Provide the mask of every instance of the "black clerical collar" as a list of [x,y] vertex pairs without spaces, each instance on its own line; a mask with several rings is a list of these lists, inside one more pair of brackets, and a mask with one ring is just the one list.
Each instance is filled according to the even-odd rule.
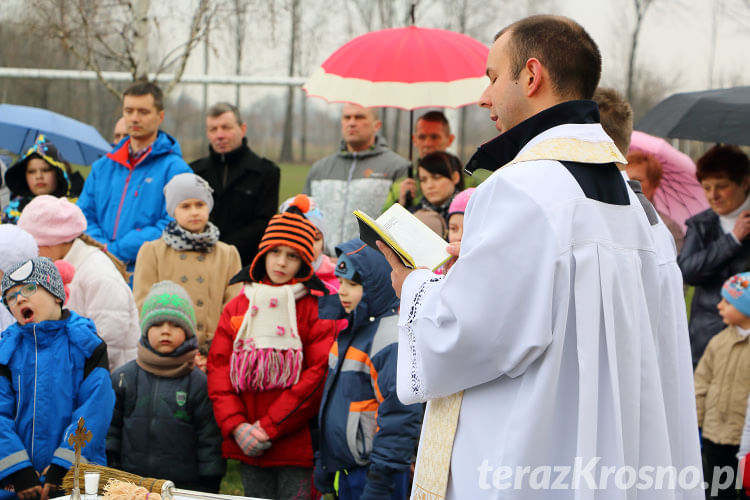
[[583,124],[600,123],[598,105],[592,100],[575,100],[564,102],[542,111],[529,118],[495,138],[480,146],[464,168],[470,175],[478,169],[495,170],[511,161],[529,141],[543,132],[553,127],[565,124]]

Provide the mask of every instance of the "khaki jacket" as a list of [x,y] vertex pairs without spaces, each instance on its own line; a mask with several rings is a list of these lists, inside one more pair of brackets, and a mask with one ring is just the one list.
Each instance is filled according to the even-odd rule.
[[134,274],[133,291],[137,306],[140,311],[152,285],[162,280],[170,280],[182,286],[191,297],[195,311],[197,326],[196,333],[200,346],[212,338],[224,306],[241,291],[241,284],[227,286],[228,282],[241,268],[240,257],[236,247],[219,241],[212,251],[207,253],[191,251],[178,252],[167,245],[163,239],[146,242],[138,252]]
[[745,416],[750,386],[750,342],[747,337],[742,337],[734,326],[729,326],[712,338],[698,364],[694,376],[698,422],[702,430],[702,436],[717,444],[739,445],[745,420]]

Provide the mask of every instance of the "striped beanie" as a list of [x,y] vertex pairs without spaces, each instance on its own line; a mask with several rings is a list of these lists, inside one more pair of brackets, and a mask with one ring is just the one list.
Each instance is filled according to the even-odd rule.
[[290,211],[272,216],[266,228],[258,248],[258,252],[250,267],[250,277],[252,281],[260,282],[268,277],[265,266],[265,256],[268,251],[275,247],[284,245],[295,249],[299,254],[302,260],[302,264],[296,276],[288,284],[309,280],[313,273],[312,262],[313,263],[315,228],[303,215]]
[[187,338],[195,337],[196,321],[192,300],[184,288],[168,279],[157,283],[152,286],[143,304],[141,312],[141,328],[142,336],[147,338],[149,327],[168,321],[179,326],[184,330]]

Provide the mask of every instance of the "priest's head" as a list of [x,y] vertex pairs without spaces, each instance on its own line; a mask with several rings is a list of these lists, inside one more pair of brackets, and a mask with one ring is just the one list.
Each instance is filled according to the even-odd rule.
[[601,56],[596,44],[586,31],[574,21],[565,17],[542,15],[526,18],[509,25],[498,33],[488,55],[486,70],[489,82],[479,101],[480,106],[489,109],[491,118],[501,133],[543,110],[565,101],[580,99],[591,99],[598,84],[601,73]]

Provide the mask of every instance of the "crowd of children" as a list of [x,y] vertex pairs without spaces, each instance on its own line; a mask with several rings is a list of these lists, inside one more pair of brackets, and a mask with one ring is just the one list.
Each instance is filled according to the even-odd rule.
[[[66,198],[40,192],[23,200],[23,210],[13,215],[17,225],[0,224],[0,274],[2,281],[0,332],[0,497],[28,499],[61,495],[62,478],[74,459],[67,438],[81,416],[94,437],[83,451],[83,459],[145,476],[170,478],[181,488],[217,493],[228,459],[238,459],[244,494],[260,498],[407,499],[423,410],[422,406],[401,404],[395,392],[399,301],[390,285],[390,268],[382,254],[357,239],[336,245],[336,259],[325,254],[327,225],[314,200],[302,194],[286,200],[267,225],[253,262],[243,269],[237,249],[220,241],[219,231],[208,219],[214,203],[210,186],[195,174],[177,174],[164,188],[167,212],[173,219],[159,239],[143,244],[137,256],[131,293],[125,268],[107,249],[86,235],[87,223],[80,209]],[[709,484],[725,484],[710,494],[712,498],[737,498],[736,483],[722,482],[720,475],[750,467],[750,273],[739,273],[725,282],[717,308],[727,328],[711,339],[694,373],[705,477]],[[463,216],[474,188],[461,191],[447,159],[435,154],[418,168],[425,197],[418,210],[435,212],[443,222],[441,233],[453,246],[461,243]],[[27,158],[46,162],[56,151],[39,143]],[[439,272],[450,272],[451,260]]]
[[[14,225],[0,224],[0,274],[2,278],[0,372],[0,497],[29,499],[62,495],[62,477],[73,462],[73,447],[66,441],[81,416],[93,438],[83,450],[82,459],[144,476],[169,478],[181,488],[217,493],[228,459],[238,459],[245,495],[259,498],[300,499],[334,495],[342,499],[406,499],[423,411],[421,405],[404,406],[396,396],[397,311],[400,303],[390,285],[390,268],[382,254],[356,239],[336,246],[337,259],[324,254],[326,223],[314,200],[302,194],[286,200],[266,228],[253,262],[241,270],[237,249],[220,241],[218,229],[208,220],[214,202],[209,185],[194,173],[175,176],[164,188],[167,212],[174,218],[159,239],[143,245],[136,260],[132,293],[123,263],[85,234],[87,223],[80,209],[65,198],[39,193],[25,201]],[[460,240],[461,217],[471,192],[456,196],[452,189],[443,206],[452,241]]]
[[[83,459],[145,476],[170,478],[181,488],[217,493],[228,459],[238,459],[244,494],[260,498],[407,499],[423,410],[422,406],[401,404],[395,392],[399,301],[390,285],[390,268],[382,255],[357,239],[336,245],[336,258],[326,255],[326,222],[314,200],[302,194],[286,200],[267,226],[252,264],[242,268],[238,249],[221,241],[219,231],[208,219],[214,203],[210,186],[194,173],[177,174],[164,188],[167,212],[173,219],[159,239],[144,244],[137,255],[132,293],[124,265],[86,233],[86,219],[79,208],[65,198],[37,191],[23,201],[23,210],[13,214],[16,225],[0,224],[0,274],[2,281],[0,319],[0,498],[32,498],[61,495],[62,478],[74,459],[67,438],[81,416],[94,437],[83,451]],[[723,286],[718,310],[727,328],[711,339],[694,373],[705,477],[709,484],[722,482],[716,475],[750,466],[750,272],[732,276]],[[444,224],[439,230],[450,244],[460,244],[464,216],[473,188],[460,191],[460,180],[443,156],[434,154],[419,166],[424,195],[419,210],[436,212]],[[56,151],[40,142],[27,156],[28,161],[56,161]],[[734,481],[715,492],[714,498],[737,498]],[[40,184],[66,181],[64,168]],[[449,273],[452,260],[438,272]]]

